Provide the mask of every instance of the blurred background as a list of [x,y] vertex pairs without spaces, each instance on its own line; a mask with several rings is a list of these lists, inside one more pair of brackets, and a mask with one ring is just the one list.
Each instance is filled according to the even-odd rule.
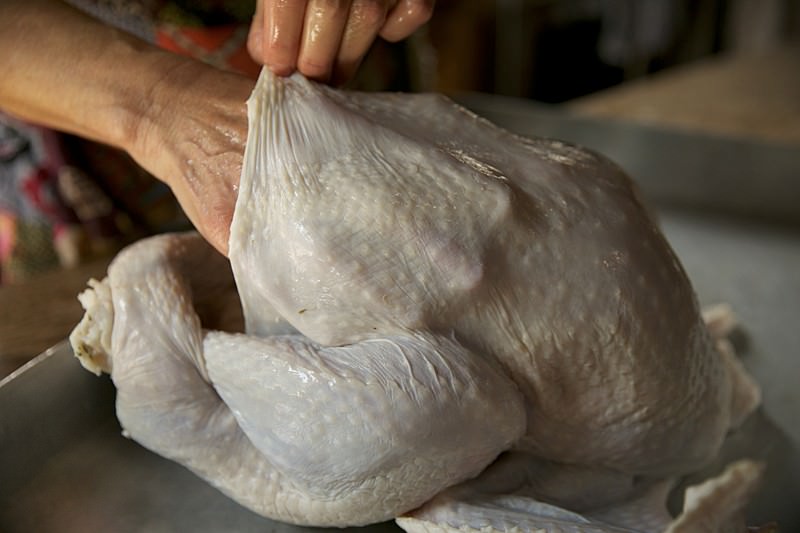
[[[401,47],[407,51],[406,80],[401,71],[391,85],[404,89],[448,92],[477,91],[558,103],[717,54],[767,52],[784,43],[797,40],[800,35],[800,3],[796,0],[439,0],[430,24]],[[374,50],[372,60],[385,64],[380,50]],[[369,76],[368,68],[361,75]]]

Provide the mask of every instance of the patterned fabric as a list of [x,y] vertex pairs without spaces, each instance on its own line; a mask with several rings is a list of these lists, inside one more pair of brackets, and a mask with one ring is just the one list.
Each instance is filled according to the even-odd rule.
[[[98,256],[111,254],[129,242],[148,234],[190,228],[189,222],[166,186],[142,170],[125,154],[112,148],[54,132],[19,121],[0,113],[0,284],[20,281],[37,272],[61,266],[70,266]],[[255,77],[259,69],[246,52],[246,39],[254,2],[177,1],[147,0],[136,2],[121,0],[71,0],[72,5],[94,17],[166,49],[206,61],[220,68],[229,69]]]

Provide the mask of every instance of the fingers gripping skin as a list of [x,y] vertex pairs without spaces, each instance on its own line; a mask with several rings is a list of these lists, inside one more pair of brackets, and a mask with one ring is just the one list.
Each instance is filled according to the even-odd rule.
[[[452,340],[424,333],[367,341],[348,347],[324,348],[297,334],[262,338],[202,329],[200,316],[194,310],[200,294],[216,282],[196,278],[196,272],[220,271],[203,249],[211,250],[198,236],[155,237],[138,243],[119,256],[109,271],[108,287],[114,314],[111,341],[111,373],[118,390],[117,413],[126,433],[145,446],[187,466],[230,496],[259,513],[281,520],[314,525],[357,525],[388,519],[422,504],[444,488],[477,474],[524,432],[522,399],[513,384],[492,365]],[[192,268],[199,261],[212,268]]]
[[388,41],[397,41],[409,36],[431,17],[434,0],[308,0],[304,1],[260,0],[257,5],[248,40],[248,49],[253,57],[279,75],[288,75],[297,70],[309,78],[325,82],[344,83],[351,77],[378,34]]

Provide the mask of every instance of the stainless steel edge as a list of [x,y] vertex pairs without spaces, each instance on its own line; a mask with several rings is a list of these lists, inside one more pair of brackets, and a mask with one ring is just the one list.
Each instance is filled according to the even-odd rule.
[[648,199],[657,205],[713,211],[783,224],[800,225],[800,146],[766,142],[745,138],[716,136],[675,129],[665,129],[636,123],[593,118],[567,113],[563,109],[519,99],[480,94],[458,94],[456,101],[478,114],[503,127],[521,135],[555,138],[590,148],[609,157],[625,169],[637,182]]

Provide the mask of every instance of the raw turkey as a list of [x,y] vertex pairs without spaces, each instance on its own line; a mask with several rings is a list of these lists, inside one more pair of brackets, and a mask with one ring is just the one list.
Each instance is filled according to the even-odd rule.
[[684,271],[623,171],[599,155],[558,141],[522,138],[496,127],[438,95],[344,93],[297,77],[279,79],[264,71],[248,104],[250,129],[230,240],[230,263],[195,234],[164,235],[142,241],[123,251],[110,266],[108,277],[79,296],[86,313],[70,340],[85,367],[110,373],[118,391],[116,411],[126,434],[149,449],[184,465],[248,508],[279,521],[321,526],[363,525],[394,518],[408,531],[499,530],[585,532],[734,531],[759,476],[760,466],[744,460],[687,493],[683,513],[675,519],[666,512],[665,500],[674,481],[712,461],[727,434],[759,403],[758,391],[725,342],[730,316],[719,312],[705,322]]

